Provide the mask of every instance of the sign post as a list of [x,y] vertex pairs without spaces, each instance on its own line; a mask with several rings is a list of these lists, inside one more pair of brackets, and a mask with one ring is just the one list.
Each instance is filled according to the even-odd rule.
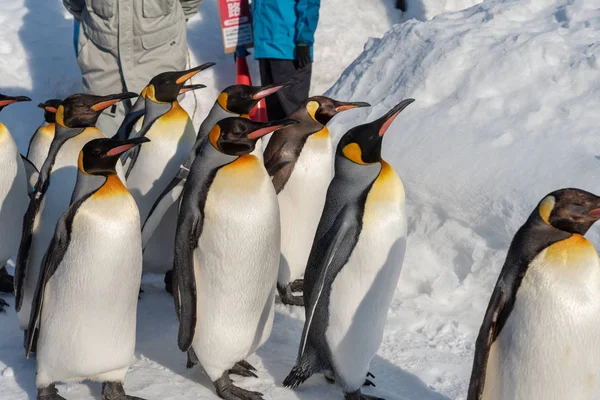
[[[248,0],[218,0],[223,43],[225,53],[231,53],[235,52],[236,68],[236,84],[252,85],[247,59],[248,52],[247,49],[253,46],[252,24],[249,4]],[[257,121],[267,121],[266,108],[265,103],[263,98],[258,104],[250,113],[250,119]]]

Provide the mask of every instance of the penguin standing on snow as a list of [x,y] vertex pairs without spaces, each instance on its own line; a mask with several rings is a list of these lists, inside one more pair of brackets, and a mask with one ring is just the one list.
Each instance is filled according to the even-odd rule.
[[21,241],[17,258],[15,272],[15,283],[16,305],[20,328],[25,331],[29,325],[30,309],[43,257],[53,236],[57,221],[70,204],[71,196],[77,180],[77,164],[80,151],[87,142],[99,138],[106,138],[105,134],[94,126],[103,110],[122,100],[138,96],[132,92],[105,96],[98,96],[86,94],[76,94],[66,98],[56,111],[56,132],[47,157],[40,171],[40,175],[23,221]]
[[177,98],[186,81],[201,71],[211,67],[215,63],[208,63],[189,70],[173,72],[164,72],[154,77],[145,89],[145,97],[144,118],[142,128],[136,135],[148,137],[152,141],[146,146],[136,148],[129,152],[125,158],[127,186],[137,203],[140,211],[140,216],[142,223],[146,220],[152,206],[156,200],[175,175],[192,148],[196,139],[196,133],[189,115],[180,105]]
[[218,395],[227,400],[262,400],[262,394],[245,390],[233,385],[229,373],[237,373],[256,376],[252,373],[253,367],[242,360],[255,351],[268,339],[273,325],[275,285],[279,259],[280,227],[278,206],[275,191],[260,160],[251,154],[259,138],[296,121],[288,120],[260,123],[241,118],[227,118],[217,123],[209,134],[209,143],[202,147],[200,153],[194,162],[184,188],[177,229],[173,278],[174,297],[179,323],[178,346],[183,351],[187,351],[192,363],[199,362],[214,384]]
[[[25,171],[18,149],[10,132],[6,126],[0,122],[0,168],[1,172],[0,177],[0,292],[13,293],[13,277],[9,275],[5,267],[6,262],[17,253],[19,244],[19,233],[23,216],[26,210],[27,191]],[[0,112],[5,107],[13,103],[31,101],[29,97],[21,96],[13,97],[0,94]],[[3,309],[8,304],[0,298],[0,313]]]
[[326,202],[307,265],[304,283],[304,294],[306,301],[306,319],[296,364],[284,382],[284,386],[295,388],[315,373],[323,371],[329,379],[337,379],[347,400],[379,399],[360,393],[371,361],[380,346],[387,315],[399,277],[405,251],[406,235],[405,195],[401,180],[390,165],[381,159],[382,138],[398,114],[414,100],[407,98],[381,118],[373,122],[353,128],[342,137],[337,147],[335,162],[335,175],[328,189]]
[[472,373],[467,400],[542,399],[566,399],[589,400],[600,398],[600,349],[598,345],[600,338],[600,259],[592,244],[583,237],[591,226],[600,218],[600,197],[579,189],[563,189],[548,194],[539,204],[516,234],[509,248],[506,260],[492,295],[477,339]]
[[282,228],[281,257],[277,287],[282,302],[286,304],[302,306],[304,302],[302,296],[294,296],[292,292],[301,291],[302,283],[301,278],[304,272],[326,196],[327,189],[332,178],[332,161],[333,155],[331,138],[326,125],[336,115],[340,112],[360,107],[369,107],[369,103],[361,102],[351,103],[338,101],[322,96],[308,98],[289,117],[298,120],[299,124],[277,131],[271,138],[264,152],[266,170],[271,177],[277,193],[279,202]]
[[[251,87],[247,85],[237,85],[229,86],[221,92],[199,129],[196,141],[185,162],[181,165],[177,174],[155,202],[147,218],[143,223],[143,233],[142,233],[144,249],[148,246],[155,231],[167,212],[177,215],[177,206],[172,206],[179,201],[188,173],[201,147],[205,143],[210,131],[220,120],[230,117],[240,117],[249,118],[248,115],[260,100],[275,93],[285,87],[295,84],[297,81],[291,81],[276,85]],[[171,292],[172,273],[168,271],[165,280],[167,290]],[[259,140],[252,154],[256,156],[262,157],[262,147]],[[150,246],[151,251],[154,246]]]
[[69,209],[59,218],[53,238],[46,253],[35,293],[26,342],[26,354],[29,358],[34,339],[34,332],[39,331],[36,359],[37,363],[36,383],[38,388],[37,400],[64,400],[55,388],[55,382],[79,381],[86,379],[102,382],[102,400],[131,400],[140,398],[124,395],[123,382],[135,350],[137,300],[142,271],[142,260],[140,222],[136,203],[116,173],[115,167],[122,153],[149,140],[143,136],[120,142],[108,138],[93,140],[84,146],[79,156],[77,181]]
[[55,115],[58,108],[63,101],[59,99],[52,99],[38,105],[38,107],[44,109],[44,123],[39,127],[30,140],[26,157],[35,167],[39,172],[48,154],[49,149],[55,134]]

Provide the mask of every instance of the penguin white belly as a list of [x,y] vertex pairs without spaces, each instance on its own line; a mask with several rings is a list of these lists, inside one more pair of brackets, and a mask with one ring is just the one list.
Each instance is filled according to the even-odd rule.
[[387,315],[400,274],[406,246],[406,218],[404,208],[404,192],[400,180],[391,168],[385,164],[379,177],[372,187],[365,204],[362,229],[355,247],[348,261],[338,274],[331,287],[330,300],[328,309],[329,323],[325,336],[332,355],[332,363],[342,388],[346,391],[355,391],[362,386],[371,361],[380,346]]
[[569,239],[557,243],[544,250],[532,261],[517,292],[514,306],[496,341],[492,344],[488,360],[482,400],[529,400],[533,399],[564,400],[591,400],[600,398],[600,348],[597,343],[600,338],[600,262],[592,244],[579,235],[575,235]]
[[268,339],[272,328],[274,313],[274,294],[280,251],[280,235],[279,212],[275,191],[263,166],[256,157],[246,154],[233,163],[220,169],[209,190],[204,210],[205,214],[203,231],[194,254],[194,265],[197,288],[197,323],[193,346],[201,364],[212,381],[220,378],[223,372],[252,353]]
[[47,283],[40,323],[37,356],[37,375],[38,386],[58,382],[79,381],[84,379],[105,380],[107,376],[114,380],[122,380],[128,367],[132,361],[135,345],[136,323],[136,308],[142,268],[141,240],[139,220],[136,203],[127,193],[125,196],[92,196],[81,205],[73,221],[71,239],[68,249],[59,267]]
[[27,208],[27,183],[25,174],[25,170],[16,145],[7,128],[0,124],[0,168],[2,172],[0,175],[0,269],[12,257],[17,254],[20,240],[20,234],[22,227],[23,216]]
[[42,126],[37,130],[32,139],[27,157],[30,162],[34,164],[38,171],[42,168],[44,162],[48,154],[50,146],[53,140],[55,133],[55,124],[47,124]]
[[283,189],[278,195],[281,217],[282,240],[281,245],[281,256],[278,280],[278,284],[283,287],[297,279],[301,278],[305,269],[325,202],[327,190],[332,178],[332,145],[328,135],[324,138],[314,138],[316,134],[308,138],[303,148],[291,174]]
[[185,161],[195,142],[196,134],[189,116],[180,106],[175,107],[157,120],[145,136],[151,141],[140,148],[140,152],[127,180],[127,186],[139,206],[141,222],[144,223],[154,203],[179,170],[180,165]]
[[85,132],[65,142],[58,152],[50,176],[50,183],[40,205],[40,208],[34,222],[32,240],[27,270],[23,290],[23,303],[18,315],[20,329],[24,330],[28,328],[32,302],[43,258],[53,236],[57,221],[68,207],[74,190],[77,178],[77,162],[80,151],[87,142],[94,139],[106,137],[100,130],[93,128],[87,128]]

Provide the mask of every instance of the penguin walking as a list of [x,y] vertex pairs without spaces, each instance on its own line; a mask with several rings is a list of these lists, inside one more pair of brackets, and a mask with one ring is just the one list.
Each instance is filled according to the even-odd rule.
[[[174,178],[157,199],[152,207],[146,221],[142,220],[143,227],[142,238],[146,256],[150,259],[159,258],[159,251],[164,253],[164,242],[159,246],[148,245],[156,242],[157,238],[153,238],[154,233],[158,228],[161,221],[166,220],[163,225],[172,219],[176,221],[176,217],[172,218],[168,215],[177,216],[178,204],[189,171],[193,162],[201,147],[206,141],[209,133],[216,123],[223,119],[230,117],[240,117],[249,118],[248,115],[260,100],[275,93],[285,87],[295,84],[295,80],[276,85],[262,86],[234,85],[228,87],[221,92],[207,116],[199,128],[195,144]],[[252,154],[262,159],[262,147],[259,140]],[[172,271],[168,271],[166,277],[166,288],[171,293]],[[171,240],[166,243],[173,243],[175,225],[170,234]]]
[[382,138],[398,114],[414,100],[407,98],[378,120],[349,130],[341,139],[337,147],[335,161],[335,175],[328,189],[326,203],[317,231],[307,266],[304,283],[304,294],[306,301],[306,319],[296,364],[284,382],[284,386],[295,388],[315,373],[324,372],[328,378],[337,380],[347,400],[379,399],[360,393],[370,364],[382,341],[385,322],[399,277],[405,251],[406,235],[405,195],[402,182],[391,166],[381,158]]
[[31,305],[44,255],[53,236],[55,227],[59,218],[68,207],[77,178],[77,164],[80,151],[87,142],[99,138],[106,138],[105,134],[94,126],[103,110],[122,100],[138,96],[132,92],[106,96],[98,96],[86,94],[75,94],[64,100],[56,111],[56,132],[47,157],[40,171],[40,175],[22,223],[22,234],[15,269],[15,283],[16,305],[20,329],[26,330],[29,324]]
[[46,253],[35,293],[26,342],[26,354],[29,358],[34,340],[34,333],[39,330],[36,358],[37,364],[36,384],[38,389],[37,400],[64,400],[55,387],[56,382],[80,381],[86,379],[102,382],[102,400],[128,400],[140,398],[126,395],[123,388],[124,379],[134,354],[136,333],[136,309],[142,270],[142,259],[140,221],[136,203],[116,173],[115,167],[122,153],[149,140],[143,136],[120,142],[108,138],[92,140],[84,146],[79,156],[77,184],[73,192],[70,206],[57,223],[54,235]]
[[151,141],[147,146],[137,147],[128,153],[124,160],[124,164],[128,162],[126,172],[127,186],[137,203],[139,208],[141,221],[145,221],[153,204],[178,171],[193,146],[196,139],[196,133],[189,115],[180,105],[177,98],[186,81],[201,71],[210,67],[215,63],[208,63],[186,71],[168,72],[161,73],[153,78],[145,90],[145,98],[144,117],[142,129],[137,135],[148,137]]
[[600,350],[597,345],[600,338],[600,259],[592,244],[583,237],[591,226],[600,218],[600,197],[580,189],[563,189],[548,194],[538,205],[514,237],[488,306],[476,343],[472,373],[467,400],[539,399],[566,399],[589,400],[600,398]]
[[[17,146],[8,128],[0,122],[0,168],[2,172],[0,176],[0,292],[13,293],[13,277],[7,272],[5,265],[10,258],[17,254],[19,243],[19,232],[26,209],[27,191],[25,171]],[[0,112],[8,105],[19,102],[32,101],[29,97],[21,96],[14,97],[0,94]],[[4,300],[0,299],[0,313],[8,305]]]
[[331,181],[333,173],[332,159],[333,155],[331,138],[326,125],[334,116],[343,111],[371,105],[364,102],[341,102],[322,96],[308,98],[289,117],[301,122],[278,131],[272,136],[265,150],[265,166],[272,179],[279,201],[282,229],[281,256],[277,287],[281,300],[285,304],[303,306],[303,296],[295,296],[292,292],[302,292],[302,278],[304,272],[319,220],[324,207],[327,189]]
[[55,115],[58,108],[63,101],[59,99],[51,99],[43,103],[41,103],[37,106],[44,109],[44,123],[39,127],[30,140],[26,157],[35,167],[39,172],[47,156],[53,139],[55,134]]
[[228,118],[218,122],[209,133],[209,143],[202,147],[192,167],[184,188],[177,229],[173,278],[174,299],[179,322],[178,347],[187,352],[192,363],[199,362],[213,383],[219,396],[227,400],[263,400],[261,393],[248,391],[233,385],[229,375],[234,372],[252,376],[253,367],[242,360],[257,350],[269,337],[273,325],[275,284],[279,260],[280,227],[278,206],[275,191],[260,160],[251,154],[259,138],[296,121],[288,120],[260,123],[241,118]]

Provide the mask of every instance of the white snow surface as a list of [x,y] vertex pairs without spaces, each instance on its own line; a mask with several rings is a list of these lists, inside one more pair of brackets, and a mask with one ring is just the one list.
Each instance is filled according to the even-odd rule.
[[[338,139],[348,127],[377,118],[405,97],[416,98],[385,135],[383,154],[404,180],[409,218],[407,254],[380,351],[371,364],[378,386],[364,391],[390,400],[465,399],[477,332],[512,236],[543,196],[561,187],[577,187],[598,193],[597,175],[600,151],[595,131],[600,124],[600,65],[600,0],[452,0],[410,0],[407,15],[397,15],[391,0],[382,0],[369,7],[361,0],[323,0],[313,86],[315,95],[324,91],[342,74],[327,94],[341,100],[368,101],[374,106],[338,115],[329,128]],[[70,95],[81,87],[71,43],[72,23],[58,0],[15,0],[0,2],[0,93],[28,95],[37,101]],[[137,351],[125,385],[129,394],[151,399],[217,399],[209,380],[198,367],[186,371],[184,354],[176,346],[177,324],[171,297],[164,291],[161,276],[145,276],[139,308]],[[259,379],[235,379],[241,387],[263,392],[268,400],[342,399],[340,389],[326,384],[322,376],[315,376],[294,392],[280,386],[294,363],[303,323],[304,310],[277,304],[275,324],[270,341],[248,360],[258,368]],[[214,1],[204,1],[201,14],[190,21],[189,35],[192,63],[217,61],[219,66],[203,73],[193,81],[210,87],[197,92],[200,106],[193,121],[200,122],[220,89],[232,83],[234,66],[230,55],[223,55]],[[13,308],[0,317],[0,400],[35,398],[35,360],[25,360]],[[43,115],[30,104],[20,104],[5,108],[0,117],[12,131],[22,152]],[[99,398],[99,384],[58,385],[62,395],[70,400]],[[379,39],[366,40],[383,34],[395,22],[401,22]],[[598,244],[596,228],[588,236]],[[12,306],[13,296],[2,295]]]

